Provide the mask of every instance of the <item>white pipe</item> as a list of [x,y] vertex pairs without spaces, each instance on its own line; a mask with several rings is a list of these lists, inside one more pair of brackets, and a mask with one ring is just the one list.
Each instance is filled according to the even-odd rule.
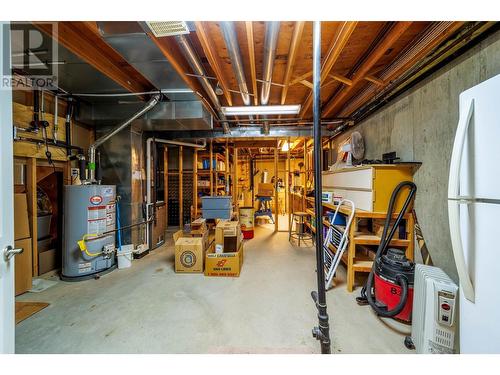
[[[201,149],[206,147],[206,139],[203,140],[203,143],[199,144],[194,143],[190,143],[178,141],[154,138],[148,138],[146,143],[147,147],[146,154],[147,154],[146,177],[146,216],[147,214],[146,220],[150,221],[150,209],[152,204],[151,199],[151,158],[152,160],[151,146],[153,141],[158,143],[175,145],[180,146],[197,148]],[[149,239],[150,235],[149,230],[149,223],[146,227],[146,244],[149,248]],[[165,173],[169,173],[166,170]],[[165,191],[165,196],[167,193]]]

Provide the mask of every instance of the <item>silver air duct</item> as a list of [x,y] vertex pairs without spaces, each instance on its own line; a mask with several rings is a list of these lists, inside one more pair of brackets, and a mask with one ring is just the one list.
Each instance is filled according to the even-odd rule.
[[95,159],[96,149],[105,142],[126,127],[133,121],[141,116],[150,110],[158,103],[160,99],[160,94],[153,96],[149,101],[144,108],[137,112],[131,117],[124,122],[117,126],[110,132],[97,140],[89,147],[89,181],[94,184],[95,181]]
[[242,99],[245,105],[250,105],[251,103],[250,95],[248,94],[248,90],[244,73],[243,65],[235,27],[233,22],[229,21],[219,22],[224,38],[225,42],[229,55],[233,69],[235,75],[238,83],[239,89],[241,93]]
[[204,70],[198,57],[196,53],[193,49],[190,43],[184,35],[177,35],[176,39],[184,55],[188,61],[195,74],[199,76],[198,78],[205,90],[216,107],[216,110],[219,118],[222,122],[224,133],[229,133],[230,131],[228,123],[225,121],[226,119],[225,115],[222,112],[220,103],[218,98],[213,88],[207,78]]
[[263,69],[263,75],[262,79],[263,81],[261,88],[261,105],[267,105],[269,101],[272,77],[273,74],[274,62],[276,54],[276,49],[280,25],[279,21],[266,22],[266,28],[264,46]]

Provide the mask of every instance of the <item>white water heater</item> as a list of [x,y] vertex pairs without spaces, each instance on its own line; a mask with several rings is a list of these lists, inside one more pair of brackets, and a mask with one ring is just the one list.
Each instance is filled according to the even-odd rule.
[[437,267],[429,266],[421,264],[417,264],[415,269],[414,288],[414,297],[412,315],[412,329],[411,340],[418,354],[451,354],[457,351],[456,345],[457,341],[456,333],[458,324],[457,313],[458,310],[457,301],[458,286],[454,283],[444,271]]

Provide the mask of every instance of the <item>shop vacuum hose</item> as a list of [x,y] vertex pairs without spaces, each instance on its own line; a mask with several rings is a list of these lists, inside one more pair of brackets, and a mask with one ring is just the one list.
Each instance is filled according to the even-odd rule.
[[[386,317],[393,317],[401,313],[406,303],[408,296],[408,281],[404,275],[397,275],[396,281],[401,288],[401,293],[399,302],[391,311],[378,305],[372,293],[374,276],[377,260],[381,258],[386,251],[393,237],[395,232],[414,198],[417,188],[413,182],[405,181],[397,185],[391,196],[386,218],[380,243],[373,261],[373,265],[367,280],[366,285],[362,288],[360,296],[355,299],[361,305],[369,304],[379,316]],[[396,201],[403,188],[408,187],[410,190],[401,210],[392,227],[388,236],[387,236]]]

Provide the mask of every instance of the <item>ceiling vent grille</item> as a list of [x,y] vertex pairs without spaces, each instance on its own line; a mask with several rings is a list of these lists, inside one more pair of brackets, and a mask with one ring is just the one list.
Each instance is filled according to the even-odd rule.
[[156,37],[175,36],[175,35],[188,34],[189,30],[187,23],[183,21],[146,21],[146,23],[152,32]]

